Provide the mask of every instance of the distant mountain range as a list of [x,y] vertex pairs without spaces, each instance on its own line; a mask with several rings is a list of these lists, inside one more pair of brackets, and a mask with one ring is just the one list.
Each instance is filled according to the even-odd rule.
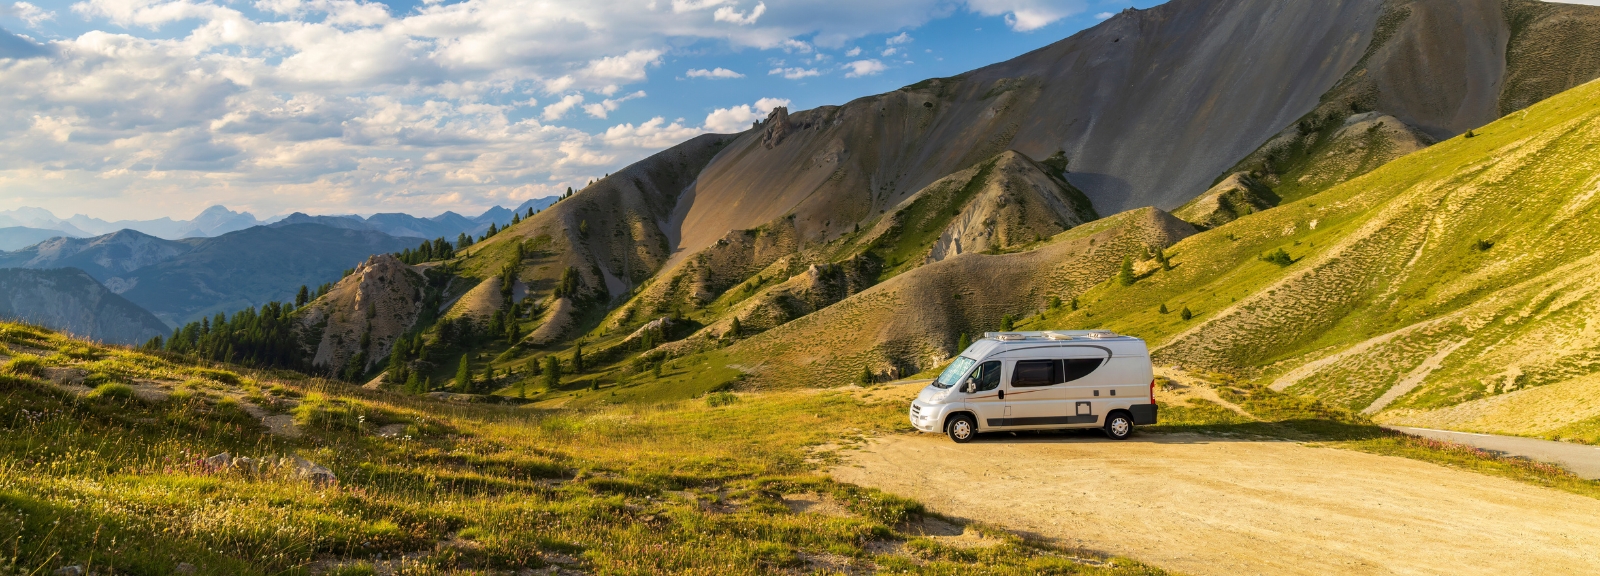
[[16,250],[53,237],[86,238],[128,230],[167,240],[213,237],[261,225],[314,222],[345,229],[377,231],[391,236],[423,238],[454,237],[461,233],[482,234],[492,222],[502,226],[510,223],[513,214],[542,210],[555,203],[555,196],[525,201],[514,209],[496,206],[475,217],[467,217],[450,211],[428,219],[401,213],[381,213],[365,218],[358,215],[311,216],[301,213],[261,219],[247,212],[234,212],[223,206],[211,206],[190,221],[169,219],[109,221],[78,214],[64,220],[41,208],[25,207],[0,212],[0,250]]
[[46,326],[88,339],[121,344],[136,344],[166,333],[168,327],[147,311],[107,289],[81,270],[69,269],[42,270],[0,269],[0,318],[13,319]]
[[378,231],[343,228],[311,223],[257,226],[211,238],[167,240],[127,229],[90,239],[56,238],[14,252],[0,253],[0,268],[51,269],[76,268],[173,326],[224,312],[230,313],[272,301],[291,299],[301,284],[313,287],[338,280],[342,271],[354,267],[373,254],[397,252],[414,246],[421,241],[415,238],[397,238]]

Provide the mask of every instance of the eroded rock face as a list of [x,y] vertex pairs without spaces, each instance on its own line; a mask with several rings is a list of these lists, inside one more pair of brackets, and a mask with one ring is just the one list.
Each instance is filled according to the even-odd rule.
[[[422,275],[388,253],[371,257],[348,276],[335,285],[330,292],[304,308],[297,316],[304,341],[315,346],[313,365],[324,368],[340,368],[362,353],[366,354],[366,369],[371,367],[388,355],[395,341],[415,324],[422,310],[426,282]],[[361,345],[364,339],[368,343],[364,349]]]
[[999,156],[992,168],[981,172],[983,180],[966,184],[979,188],[974,197],[963,206],[928,254],[925,263],[937,262],[964,253],[981,252],[1039,241],[1098,217],[1086,197],[1061,178],[1047,174],[1046,169],[1020,153],[1008,151]]
[[766,120],[761,142],[764,147],[769,150],[781,144],[784,138],[794,131],[794,127],[789,118],[787,107],[780,106],[773,109]]

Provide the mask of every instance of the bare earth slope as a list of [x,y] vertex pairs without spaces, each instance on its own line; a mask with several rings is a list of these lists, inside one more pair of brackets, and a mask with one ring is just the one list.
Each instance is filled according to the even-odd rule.
[[874,441],[831,473],[836,480],[870,486],[920,500],[937,513],[989,523],[1087,548],[1137,558],[1167,569],[1195,575],[1282,574],[1585,574],[1600,566],[1600,500],[1406,459],[1282,442],[1246,442],[1187,435],[1143,435],[1130,442],[1113,443],[1091,435],[1067,434],[1029,438],[997,437],[959,446],[939,436],[894,436]]
[[1309,110],[1360,59],[1381,10],[1381,0],[1335,0],[1315,2],[1177,0],[1146,11],[1126,11],[1093,28],[1024,56],[951,78],[930,80],[889,93],[793,114],[775,114],[760,129],[742,134],[702,173],[676,249],[694,253],[730,230],[752,228],[793,211],[803,239],[822,239],[841,234],[930,183],[1009,148],[1042,159],[1062,149],[1071,160],[1071,181],[1087,194],[1101,215],[1143,206],[1176,207],[1208,187],[1210,179]]

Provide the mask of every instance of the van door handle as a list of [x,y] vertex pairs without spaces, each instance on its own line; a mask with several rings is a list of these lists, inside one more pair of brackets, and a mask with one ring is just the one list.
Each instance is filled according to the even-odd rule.
[[1004,396],[1005,396],[1004,390],[999,390],[998,393],[998,399],[1000,400],[1004,400]]

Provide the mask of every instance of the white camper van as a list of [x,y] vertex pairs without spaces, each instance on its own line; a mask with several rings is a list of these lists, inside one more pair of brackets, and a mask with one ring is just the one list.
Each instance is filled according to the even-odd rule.
[[989,333],[960,354],[941,375],[921,392],[908,411],[911,423],[922,432],[946,433],[957,443],[970,442],[978,432],[1083,428],[1103,428],[1108,437],[1119,440],[1129,438],[1135,425],[1156,424],[1153,369],[1146,344],[1142,340],[1105,331],[1032,332]]

